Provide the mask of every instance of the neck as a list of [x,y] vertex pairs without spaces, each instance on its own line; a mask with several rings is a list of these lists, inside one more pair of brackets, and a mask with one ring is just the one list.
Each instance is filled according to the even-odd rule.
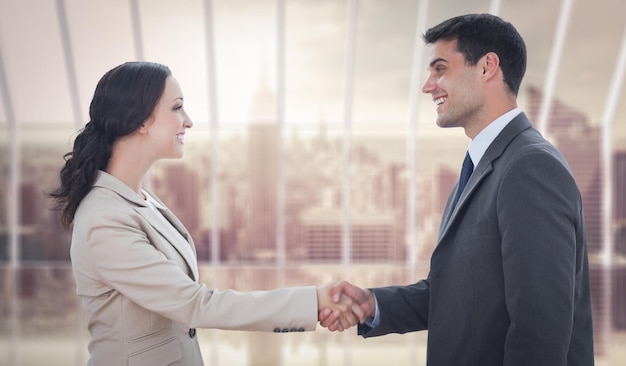
[[475,123],[468,124],[465,128],[465,133],[470,139],[474,139],[480,132],[499,117],[518,106],[515,100],[508,100],[506,101],[500,101],[491,105],[486,107],[478,117],[475,121]]
[[114,176],[127,185],[134,191],[141,195],[141,188],[143,179],[153,163],[147,160],[145,156],[138,149],[136,144],[127,144],[122,141],[120,141],[114,146],[111,157],[107,165],[106,172]]

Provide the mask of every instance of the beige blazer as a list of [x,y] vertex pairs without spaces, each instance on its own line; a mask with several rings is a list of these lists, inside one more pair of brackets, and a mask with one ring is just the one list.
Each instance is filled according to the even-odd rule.
[[243,293],[230,290],[209,289],[199,283],[195,249],[192,239],[180,221],[159,201],[163,208],[159,210],[172,225],[166,225],[138,194],[116,178],[101,171],[98,176],[93,188],[81,203],[76,212],[71,245],[71,258],[77,292],[88,315],[90,365],[202,365],[203,363],[195,331],[196,327],[273,332],[314,331],[317,323],[317,301],[315,287],[299,287]]

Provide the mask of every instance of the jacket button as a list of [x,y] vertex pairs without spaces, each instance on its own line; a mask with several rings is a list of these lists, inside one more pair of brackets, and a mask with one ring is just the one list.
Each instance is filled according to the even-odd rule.
[[284,333],[290,332],[289,331],[289,329],[288,328],[284,328],[280,331]]
[[303,327],[301,327],[296,330],[299,332],[304,332],[305,330],[305,328]]
[[190,328],[188,333],[190,338],[194,338],[196,334],[196,329],[194,328]]
[[273,329],[273,332],[276,333],[280,333],[281,331],[282,330],[278,327],[277,327]]

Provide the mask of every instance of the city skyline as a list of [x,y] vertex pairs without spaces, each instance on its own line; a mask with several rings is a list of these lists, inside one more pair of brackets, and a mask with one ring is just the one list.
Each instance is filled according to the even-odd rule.
[[[157,61],[169,66],[182,87],[186,109],[195,125],[186,135],[184,158],[157,162],[145,183],[182,220],[196,243],[201,282],[212,288],[248,291],[300,285],[316,285],[343,278],[363,287],[409,284],[427,276],[445,201],[459,178],[460,163],[470,141],[461,129],[441,129],[435,125],[435,107],[429,95],[420,92],[430,50],[419,38],[426,29],[447,18],[465,13],[490,12],[512,22],[527,42],[528,65],[518,98],[519,106],[567,158],[581,191],[588,237],[597,364],[623,364],[626,333],[626,92],[623,81],[626,56],[626,2],[619,0],[578,1],[508,0],[435,1],[423,0],[161,0],[0,0],[0,321],[0,364],[84,365],[88,356],[84,314],[76,295],[69,257],[71,232],[62,227],[45,192],[56,185],[58,173],[78,131],[88,120],[89,105],[97,80],[110,68],[131,60]],[[320,329],[314,333],[283,335],[199,329],[203,356],[208,364],[261,366],[383,364],[423,366],[427,332],[363,340],[352,334],[332,334]],[[614,215],[604,215],[605,197],[610,197]],[[603,257],[606,242],[613,243],[610,257]],[[614,170],[610,180],[603,174],[608,166]]]
[[[187,142],[185,159],[159,162],[150,173],[153,189],[186,225],[196,243],[203,282],[215,287],[245,290],[268,289],[286,285],[316,284],[336,278],[346,278],[341,236],[342,222],[340,193],[341,136],[329,135],[321,123],[314,132],[299,136],[297,131],[286,136],[284,143],[287,221],[286,262],[280,267],[271,239],[256,249],[254,240],[246,240],[246,232],[276,226],[276,220],[254,222],[263,209],[249,204],[248,198],[257,195],[276,198],[264,178],[276,186],[276,180],[269,177],[254,179],[258,171],[251,168],[276,155],[277,125],[249,123],[246,133],[232,135],[219,141],[222,168],[220,177],[220,255],[218,268],[213,268],[209,213],[210,147],[200,139]],[[448,194],[458,177],[457,157],[442,157],[451,147],[423,136],[417,138],[418,172],[417,181],[418,222],[417,231],[419,236],[414,268],[409,267],[404,222],[407,183],[402,179],[407,164],[402,150],[406,149],[406,136],[399,134],[358,134],[353,135],[352,176],[353,213],[349,276],[364,286],[402,284],[427,275],[429,257],[435,243],[441,211]],[[52,315],[50,324],[67,332],[76,325],[66,320],[59,324],[55,316],[65,320],[74,310],[68,303],[73,294],[70,272],[63,269],[69,257],[69,232],[61,228],[54,212],[42,209],[47,203],[41,192],[53,184],[68,140],[50,139],[46,145],[37,140],[48,131],[39,129],[33,141],[25,134],[21,146],[22,179],[19,200],[22,210],[20,222],[21,261],[19,294],[25,316],[32,317],[38,302],[57,296],[42,311]],[[593,223],[598,217],[599,195],[596,170],[599,164],[598,128],[590,125],[586,116],[568,105],[555,100],[550,134],[569,159],[580,185],[586,212],[594,219],[588,229],[595,319],[604,319],[607,309],[613,308],[609,327],[624,330],[625,324],[621,312],[626,306],[623,260],[625,253],[616,250],[614,293],[609,307],[603,289],[603,269],[598,260],[599,228]],[[298,359],[298,352],[291,356],[285,354],[285,340],[258,334],[227,335],[219,343],[219,353],[246,344],[246,357],[256,360],[262,353],[265,361],[275,364]],[[316,345],[322,335],[316,333],[288,342],[301,351],[306,350],[324,359]],[[598,355],[605,355],[607,350],[605,323],[600,321],[595,324]],[[542,93],[534,90],[534,102],[526,108],[532,117],[537,112]],[[383,344],[387,347],[400,347],[397,341],[381,339],[379,343],[370,342],[359,347]],[[7,263],[6,243],[0,250],[0,266]],[[616,229],[616,247],[624,239],[619,225]],[[622,161],[626,150],[615,150],[615,161]],[[617,170],[616,183],[624,184],[622,170]],[[205,347],[202,352],[209,357],[217,348]],[[29,318],[20,320],[31,332]],[[0,160],[6,171],[6,154]],[[48,267],[57,261],[56,270]],[[228,364],[237,357],[228,356]],[[616,216],[617,223],[624,219]]]
[[[240,259],[243,252],[254,262],[254,251],[260,248],[264,259],[276,259],[276,219],[272,218],[276,211],[276,150],[278,127],[267,114],[267,104],[276,103],[272,90],[260,89],[250,111],[252,118],[244,132],[221,139],[219,148],[222,186],[219,200],[222,204],[221,217],[216,221],[226,233],[227,246],[239,247],[239,255],[223,255],[224,259]],[[284,225],[300,224],[300,215],[315,217],[314,210],[327,210],[326,215],[336,216],[335,224],[340,233],[343,218],[341,214],[341,136],[329,135],[323,120],[313,130],[301,137],[298,129],[283,138],[287,203],[285,215],[291,220]],[[397,179],[406,172],[406,135],[389,133],[384,135],[355,133],[352,138],[353,181],[352,186],[352,211],[361,213],[370,211],[375,215],[392,213],[391,222],[397,223],[391,229],[392,237],[405,230],[406,210],[406,182]],[[209,241],[212,221],[208,212],[211,172],[209,146],[191,138],[187,143],[184,160],[157,163],[151,175],[151,184],[157,192],[186,223],[198,244]],[[547,133],[571,162],[583,195],[588,196],[586,205],[591,249],[600,247],[600,196],[597,171],[600,167],[599,128],[592,126],[585,114],[555,99],[551,119],[553,123]],[[464,145],[449,146],[426,136],[417,135],[415,140],[418,167],[416,204],[419,210],[416,220],[421,238],[418,248],[427,248],[434,242],[437,226],[430,223],[438,220],[449,191],[456,181],[458,156],[464,151]],[[52,187],[56,178],[55,165],[62,162],[63,149],[59,139],[49,139],[48,131],[24,131],[23,174],[26,192],[46,191]],[[529,92],[529,105],[524,108],[532,119],[536,118],[542,99],[541,91],[534,89]],[[294,187],[302,188],[305,181],[322,182],[309,187],[307,191],[294,193],[311,199],[295,203],[296,211],[290,212],[290,196]],[[287,230],[287,244],[301,248],[298,256],[288,255],[288,259],[307,260],[303,254],[307,249],[298,242],[298,234]],[[398,260],[407,253],[405,241],[401,240],[395,244],[404,249],[391,249],[397,254],[382,260]],[[33,198],[24,202],[34,213],[39,202]],[[232,194],[246,202],[228,201]],[[356,253],[355,257],[372,258],[376,256]],[[376,204],[373,192],[384,198]],[[241,229],[224,226],[243,225],[243,232],[236,233]],[[429,253],[420,253],[423,257],[415,259],[423,261]],[[38,219],[34,217],[26,220],[35,223]],[[326,258],[338,262],[341,257]],[[238,210],[241,217],[231,216]],[[312,163],[303,165],[298,160]],[[395,174],[389,169],[400,169]],[[57,153],[53,155],[46,145]],[[48,187],[39,186],[47,181]],[[205,249],[200,253],[209,256]]]

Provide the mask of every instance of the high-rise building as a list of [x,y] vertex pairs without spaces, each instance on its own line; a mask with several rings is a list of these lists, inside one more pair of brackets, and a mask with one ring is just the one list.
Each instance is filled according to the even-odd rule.
[[277,177],[277,148],[278,130],[276,120],[276,100],[275,95],[268,87],[266,78],[263,77],[259,89],[253,97],[250,112],[250,123],[248,129],[248,161],[249,202],[247,206],[246,235],[246,247],[242,254],[252,260],[261,259],[272,259],[276,257]]
[[614,181],[613,199],[615,220],[614,230],[615,234],[614,239],[615,248],[614,252],[615,256],[626,260],[626,151],[619,151],[614,154],[614,167],[613,171]]
[[613,292],[612,312],[613,326],[617,329],[626,330],[626,151],[619,151],[614,154],[614,167],[613,171],[614,183],[613,198],[615,220],[614,221],[614,241],[613,276],[612,280]]
[[[372,213],[360,213],[352,212],[350,217],[351,231],[350,236],[351,262],[373,262],[386,263],[404,260],[404,252],[401,248],[395,217],[391,211]],[[342,261],[343,249],[343,228],[342,223],[343,219],[341,210],[336,207],[317,207],[304,212],[301,218],[301,238],[303,246],[307,250],[306,259],[313,262],[326,262],[337,263]]]
[[177,162],[164,165],[159,175],[153,177],[155,189],[158,189],[158,195],[177,216],[194,238],[199,231],[199,204],[198,193],[200,189],[198,174],[184,165]]
[[[9,203],[7,198],[9,197],[9,183],[7,175],[3,174],[0,180],[0,262],[9,261],[9,214]],[[3,171],[8,171],[7,162],[0,157],[0,168]]]

